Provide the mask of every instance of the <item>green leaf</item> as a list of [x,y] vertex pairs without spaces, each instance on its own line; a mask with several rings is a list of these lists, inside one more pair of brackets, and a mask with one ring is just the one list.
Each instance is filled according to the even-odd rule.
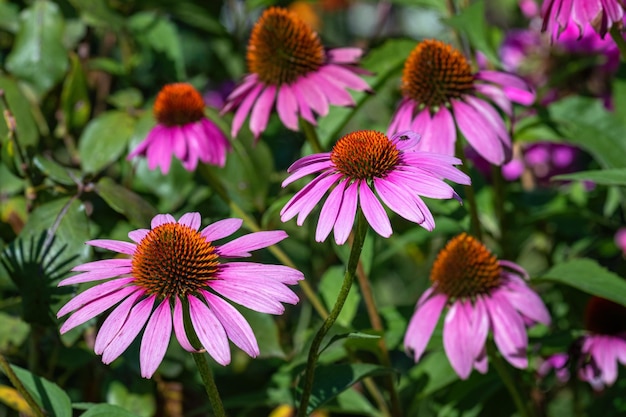
[[80,60],[77,55],[73,54],[70,57],[71,66],[68,74],[64,81],[61,96],[61,107],[64,117],[64,124],[68,130],[82,128],[87,122],[91,113],[91,104],[88,93],[86,76]]
[[414,368],[410,371],[410,380],[409,384],[413,386],[419,385],[418,395],[421,399],[427,397],[437,391],[458,380],[458,376],[450,365],[447,356],[443,350],[435,350],[424,356]]
[[0,352],[7,352],[10,348],[14,349],[20,347],[25,340],[30,330],[30,326],[19,318],[0,311]]
[[[20,145],[24,147],[37,145],[39,140],[39,134],[36,123],[31,110],[31,105],[22,92],[14,79],[0,74],[0,89],[3,90],[11,112],[15,120],[17,133]],[[8,129],[5,118],[1,116],[0,121],[0,143],[6,143],[8,135]],[[1,100],[0,102],[0,110],[6,110]]]
[[626,186],[626,168],[620,169],[593,170],[573,173],[571,174],[564,174],[551,177],[551,180],[591,181],[600,185],[607,185]]
[[120,90],[112,94],[107,98],[107,102],[114,106],[120,110],[125,110],[138,108],[142,105],[143,101],[143,96],[140,90],[133,88],[129,88]]
[[152,218],[157,214],[157,210],[140,196],[132,191],[122,186],[117,184],[110,177],[104,177],[95,185],[94,190],[98,195],[104,199],[111,208],[127,217],[131,224],[140,228],[144,228],[148,226]]
[[83,21],[90,26],[100,28],[111,29],[115,32],[119,32],[124,25],[124,18],[119,14],[110,8],[106,0],[69,0],[69,2],[80,14]]
[[342,392],[364,378],[372,376],[378,376],[394,372],[390,369],[376,365],[359,363],[360,364],[346,364],[319,366],[316,369],[315,376],[309,405],[307,409],[307,415],[334,398]]
[[34,399],[46,413],[45,414],[50,417],[67,417],[72,415],[72,408],[70,399],[66,393],[57,385],[49,381],[15,365],[10,365],[13,371]]
[[[344,274],[344,267],[340,266],[332,266],[323,274],[319,287],[319,291],[327,307],[331,309],[334,305],[343,282]],[[356,314],[361,297],[358,292],[357,286],[353,285],[347,297],[343,308],[336,321],[336,323],[349,328]]]
[[19,29],[19,24],[18,20],[19,16],[19,8],[17,4],[0,1],[0,29],[4,30],[11,33],[16,33]]
[[182,52],[181,45],[176,26],[168,20],[165,15],[159,15],[153,12],[139,12],[131,17],[128,22],[130,28],[134,33],[136,39],[140,42],[144,43],[156,51],[162,53],[174,63],[177,79],[181,80],[186,78],[185,72],[184,59]]
[[133,118],[126,113],[117,111],[108,111],[91,120],[84,130],[79,140],[78,151],[81,158],[81,163],[84,171],[90,173],[97,173],[113,162],[117,160],[127,147],[129,139],[133,133],[135,122]]
[[67,185],[76,185],[76,182],[82,177],[82,173],[74,169],[64,167],[56,162],[41,155],[36,155],[33,159],[33,163],[41,173],[57,183]]
[[139,416],[128,411],[123,408],[114,405],[106,404],[98,404],[91,407],[85,412],[80,417],[137,417]]
[[485,9],[485,0],[480,0],[472,3],[469,7],[464,8],[461,13],[445,20],[452,28],[456,29],[468,37],[470,44],[480,51],[484,53],[491,62],[496,63],[501,62],[494,46],[496,43],[494,39],[494,26],[487,23]]
[[248,322],[254,331],[259,347],[261,358],[267,358],[271,357],[278,358],[286,358],[285,353],[280,343],[280,333],[273,316],[242,308],[239,310]]
[[62,79],[68,67],[67,53],[63,45],[64,21],[58,6],[52,2],[44,0],[36,0],[32,6],[22,12],[20,17],[21,25],[16,37],[14,47],[6,59],[6,69],[15,76],[31,85],[40,99]]
[[[379,89],[394,75],[399,75],[406,59],[412,50],[417,44],[416,40],[402,39],[390,39],[380,46],[370,51],[362,61],[362,67],[374,73],[373,77],[364,77],[375,92]],[[338,139],[342,129],[360,108],[373,94],[362,92],[357,92],[353,94],[356,103],[353,108],[343,107],[333,107],[327,116],[319,120],[317,131],[322,145],[327,148]]]
[[584,259],[576,259],[561,263],[553,267],[542,275],[539,279],[558,283],[568,285],[589,294],[605,298],[626,306],[626,280],[602,267],[595,260],[583,258]]
[[[109,386],[107,394],[107,402],[111,404],[120,406],[135,413],[140,417],[149,417],[153,416],[156,410],[155,397],[150,393],[139,393],[131,391],[127,386],[118,380],[114,380]],[[140,384],[144,382],[140,380]]]

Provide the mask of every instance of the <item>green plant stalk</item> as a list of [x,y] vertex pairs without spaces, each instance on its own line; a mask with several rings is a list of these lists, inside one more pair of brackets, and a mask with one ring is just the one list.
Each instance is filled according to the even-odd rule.
[[497,353],[494,345],[492,341],[488,341],[487,346],[488,356],[493,365],[512,398],[521,417],[534,417],[532,409],[525,404],[522,394],[519,389],[502,358]]
[[612,38],[616,44],[620,52],[621,61],[626,61],[626,42],[623,37],[620,28],[614,24],[609,31]]
[[323,153],[324,151],[314,127],[311,123],[300,117],[300,126],[305,135],[306,139],[311,147],[314,153]]
[[[473,186],[472,184],[464,186],[464,187],[467,200],[469,204],[471,233],[480,241],[482,241],[482,230],[479,217],[475,194]],[[464,152],[460,132],[457,132],[456,151],[456,155],[461,159],[462,163],[460,169],[469,176],[469,169],[467,165],[467,159]]]
[[336,301],[329,315],[325,320],[313,339],[309,352],[304,377],[304,384],[297,416],[302,417],[306,417],[314,380],[315,367],[320,354],[319,349],[324,338],[337,319],[345,303],[355,277],[357,268],[367,231],[367,223],[360,209],[358,208],[354,238],[343,282]]
[[505,208],[506,194],[506,189],[501,167],[493,165],[491,166],[493,186],[493,197],[494,209],[498,220],[500,236],[499,237],[502,254],[502,259],[509,259],[511,254],[510,255],[509,246],[507,241],[508,233],[508,226]]
[[226,415],[213,375],[206,357],[206,353],[203,352],[199,353],[192,353],[193,357],[202,380],[207,394],[215,415],[217,417],[225,417]]
[[9,380],[27,403],[33,412],[36,417],[45,417],[45,415],[39,406],[31,395],[26,389],[12,369],[10,365],[4,356],[0,352],[0,368],[4,374],[8,377]]
[[[229,207],[235,215],[241,218],[248,229],[253,232],[257,232],[261,230],[254,219],[247,214],[240,206],[229,197],[227,192],[219,179],[214,174],[208,166],[201,164],[197,167],[212,188]],[[299,285],[306,297],[321,317],[325,319],[328,315],[328,312],[319,298],[313,290],[307,280],[300,280]],[[267,248],[281,263],[292,268],[297,269],[295,264],[284,251],[275,244]]]

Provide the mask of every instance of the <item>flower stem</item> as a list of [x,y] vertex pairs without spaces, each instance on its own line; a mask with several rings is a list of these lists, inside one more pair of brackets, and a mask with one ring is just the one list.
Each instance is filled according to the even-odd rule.
[[206,357],[206,353],[202,352],[203,353],[192,353],[195,362],[203,382],[212,407],[216,417],[225,417],[226,415],[214,378]]
[[302,417],[306,417],[314,379],[315,366],[320,354],[319,349],[325,336],[337,319],[344,305],[355,277],[358,263],[361,253],[367,231],[367,223],[361,211],[357,209],[357,217],[354,238],[343,282],[334,306],[329,315],[325,320],[315,336],[313,340],[310,348],[304,376],[304,384],[297,416]]
[[8,378],[15,388],[26,402],[29,406],[35,417],[45,417],[45,416],[42,410],[31,395],[24,386],[17,376],[4,356],[0,352],[0,369]]
[[534,415],[531,408],[524,402],[523,397],[520,391],[502,358],[498,355],[492,341],[487,342],[488,355],[502,381],[509,392],[521,417],[533,417]]
[[[215,175],[213,171],[206,165],[200,164],[198,168],[201,173],[212,188],[229,207],[235,215],[241,218],[248,229],[253,232],[257,232],[261,230],[255,220],[250,216],[234,201],[230,198],[226,190],[221,182]],[[299,284],[304,294],[315,309],[322,318],[328,317],[328,312],[319,298],[306,280],[300,280]],[[295,264],[284,251],[275,244],[267,248],[283,264],[292,268],[297,269]]]
[[[471,233],[480,241],[482,241],[482,232],[474,189],[472,184],[464,186],[465,193],[469,204]],[[469,176],[469,169],[467,165],[467,159],[463,147],[462,142],[459,137],[456,142],[456,154],[462,161],[460,168],[463,172]]]
[[613,25],[609,32],[612,38],[616,44],[620,52],[620,56],[622,61],[626,61],[626,42],[623,37],[620,29],[617,25]]
[[309,143],[314,153],[323,153],[324,150],[320,142],[314,126],[309,122],[304,119],[300,118],[300,124],[301,128],[305,135],[306,139]]
[[[362,262],[359,262],[356,271],[360,289],[372,327],[375,331],[385,331],[377,308],[369,280],[363,266]],[[393,417],[400,417],[402,414],[399,398],[394,381],[394,376],[388,373],[385,377],[386,387],[390,396],[391,412]],[[381,355],[381,361],[384,366],[391,368],[392,366],[387,346],[384,337],[379,338],[379,347]]]

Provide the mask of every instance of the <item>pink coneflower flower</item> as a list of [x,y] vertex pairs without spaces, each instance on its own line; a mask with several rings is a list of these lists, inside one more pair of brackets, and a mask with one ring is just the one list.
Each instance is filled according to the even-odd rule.
[[313,124],[317,124],[313,112],[324,117],[328,112],[330,104],[341,106],[350,106],[355,103],[346,88],[361,91],[369,91],[369,85],[356,74],[366,72],[355,67],[363,51],[358,48],[339,48],[325,51],[318,35],[295,14],[287,10],[271,6],[262,15],[252,30],[247,53],[247,59],[249,74],[244,77],[242,84],[235,89],[228,98],[222,113],[236,109],[232,124],[232,137],[236,136],[248,115],[250,115],[250,128],[256,139],[265,130],[271,112],[275,104],[279,118],[287,128],[298,131],[298,116]]
[[518,265],[513,262],[498,260],[482,243],[464,233],[450,240],[437,257],[433,265],[430,277],[433,285],[419,299],[415,312],[409,323],[404,340],[405,349],[412,353],[415,361],[419,360],[423,353],[444,308],[448,306],[443,329],[443,345],[452,367],[462,380],[468,378],[473,368],[482,373],[487,371],[486,341],[489,331],[493,332],[495,344],[502,355],[512,366],[525,369],[528,364],[526,351],[528,344],[526,327],[536,323],[550,324],[550,316],[540,297],[527,285],[527,273]]
[[401,88],[403,97],[388,129],[388,134],[406,130],[419,131],[423,137],[418,149],[454,156],[457,127],[474,149],[492,164],[500,165],[510,158],[511,140],[503,119],[491,103],[495,103],[505,114],[512,115],[512,102],[527,104],[534,102],[534,94],[523,80],[514,75],[492,70],[482,70],[474,73],[465,57],[451,46],[437,40],[426,40],[419,43],[406,60],[403,72]]
[[297,193],[281,210],[281,220],[285,222],[298,215],[297,222],[299,226],[322,199],[328,190],[332,189],[321,210],[316,232],[316,242],[324,241],[333,228],[336,243],[340,245],[346,242],[354,223],[357,207],[359,205],[367,221],[378,234],[388,238],[392,233],[390,221],[379,199],[393,211],[403,217],[419,224],[427,230],[433,230],[435,223],[432,214],[420,196],[440,199],[458,197],[454,190],[442,179],[448,179],[461,184],[470,184],[470,178],[452,165],[461,164],[459,159],[449,156],[413,150],[419,141],[419,135],[409,131],[398,133],[390,139],[382,133],[369,130],[351,132],[339,139],[331,152],[309,155],[295,162],[287,171],[292,174],[282,183],[283,187],[307,175],[320,172],[319,176]]
[[581,37],[585,25],[589,23],[603,38],[613,25],[621,26],[624,13],[624,9],[625,5],[623,0],[544,0],[541,10],[541,14],[543,18],[543,23],[542,30],[548,32],[553,40],[559,37],[562,31],[568,24],[571,21],[577,25],[579,29],[579,34]]
[[140,155],[147,157],[148,167],[152,170],[159,166],[164,174],[169,172],[172,156],[178,158],[186,170],[191,171],[195,170],[199,160],[205,163],[224,167],[227,152],[230,148],[230,144],[222,131],[204,115],[204,102],[199,92],[192,86],[186,83],[165,84],[157,96],[153,109],[157,124],[148,134],[146,138],[128,155],[128,160]]
[[[271,246],[287,237],[285,231],[265,231],[248,234],[218,246],[212,242],[233,235],[242,225],[241,219],[227,219],[216,222],[199,231],[201,220],[199,213],[187,213],[177,221],[169,214],[158,215],[153,218],[150,230],[141,229],[130,232],[129,237],[134,243],[111,240],[92,240],[86,244],[114,251],[130,257],[96,261],[80,265],[73,269],[81,273],[61,281],[60,286],[103,280],[108,280],[86,290],[63,306],[58,313],[58,318],[72,313],[59,330],[64,333],[89,320],[116,305],[102,325],[95,340],[95,350],[105,364],[109,364],[123,353],[144,327],[140,350],[140,365],[142,377],[148,378],[152,376],[164,357],[173,329],[180,345],[188,351],[196,352],[203,347],[221,366],[230,363],[229,339],[237,346],[252,357],[257,357],[259,350],[255,336],[246,320],[227,300],[234,302],[255,311],[272,314],[282,314],[284,310],[282,303],[296,304],[299,298],[285,285],[295,284],[304,277],[299,271],[280,265],[268,265],[250,262],[224,262],[225,259],[249,257],[251,251]],[[202,346],[192,346],[185,331],[183,310],[188,314],[195,332]]]

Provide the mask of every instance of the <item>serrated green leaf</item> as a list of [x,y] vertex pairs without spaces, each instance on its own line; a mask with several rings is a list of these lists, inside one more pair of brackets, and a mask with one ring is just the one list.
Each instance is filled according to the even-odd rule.
[[138,415],[117,406],[108,404],[98,404],[91,407],[79,417],[138,417]]
[[45,410],[45,414],[50,417],[67,417],[72,415],[72,410],[71,401],[67,394],[57,385],[24,369],[14,365],[10,365],[13,371],[21,382],[41,408]]
[[[344,278],[344,268],[340,266],[332,266],[323,274],[319,287],[319,292],[326,305],[329,310],[334,306],[336,300]],[[349,328],[356,314],[361,297],[359,294],[357,286],[353,285],[347,297],[343,308],[336,321],[336,323]]]
[[602,185],[607,185],[626,186],[626,169],[607,169],[605,170],[595,170],[579,172],[568,174],[564,174],[551,177],[552,181],[564,180],[577,181],[592,181],[597,184]]
[[[12,78],[0,74],[0,90],[3,90],[11,112],[15,120],[17,133],[20,145],[24,147],[37,145],[39,140],[39,134],[36,123],[31,110],[31,105],[21,91],[16,81]],[[4,117],[0,117],[0,143],[5,144],[8,136],[8,127]],[[2,101],[0,101],[0,110],[6,110]]]
[[135,121],[131,116],[126,113],[117,111],[108,111],[95,118],[90,121],[84,130],[79,140],[78,151],[81,158],[81,164],[85,172],[92,173],[97,173],[119,158],[127,147],[129,139],[133,133]]
[[68,67],[67,53],[63,45],[64,23],[59,7],[55,3],[44,0],[36,0],[32,6],[22,12],[20,16],[20,28],[16,36],[14,47],[6,59],[6,69],[21,80],[27,82],[41,98],[62,79]]
[[376,365],[362,364],[345,364],[321,366],[317,366],[310,401],[307,410],[307,415],[334,398],[341,393],[359,381],[366,377],[383,375],[394,372],[390,369]]
[[570,286],[586,293],[608,299],[626,306],[626,280],[610,271],[598,264],[595,260],[585,258],[581,259],[576,259],[558,264],[553,267],[545,273],[541,275],[540,280],[550,281]]
[[148,226],[152,218],[157,214],[157,210],[140,196],[132,191],[122,186],[117,184],[110,177],[103,177],[94,187],[94,191],[107,202],[111,208],[127,217],[131,224],[139,228],[144,228]]

